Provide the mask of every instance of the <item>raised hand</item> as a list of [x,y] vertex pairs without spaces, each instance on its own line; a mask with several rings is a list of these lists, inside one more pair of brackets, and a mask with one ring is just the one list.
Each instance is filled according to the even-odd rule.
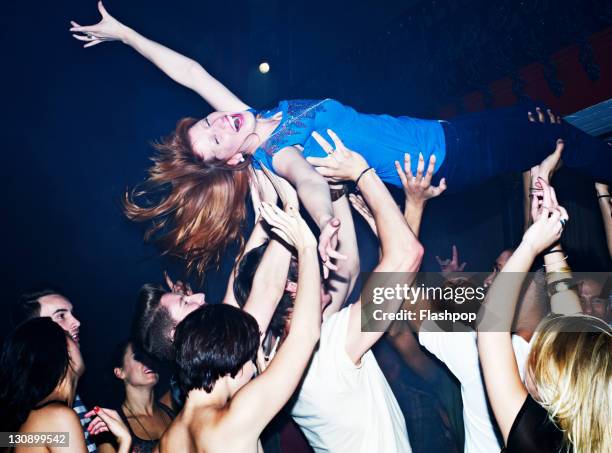
[[549,183],[555,172],[560,168],[562,163],[561,161],[562,153],[564,149],[564,143],[562,139],[558,139],[556,145],[554,152],[548,156],[539,164],[534,166],[530,169],[531,181],[531,191],[541,195],[541,189],[538,188],[537,183],[537,179],[540,178]]
[[98,1],[98,9],[102,17],[100,21],[96,24],[88,26],[82,26],[74,21],[70,22],[72,26],[69,31],[74,32],[72,36],[77,40],[85,42],[84,46],[85,48],[93,46],[105,41],[123,40],[123,35],[125,30],[125,26],[108,13],[101,1]]
[[541,201],[535,196],[532,197],[532,206],[531,211],[533,223],[524,234],[523,239],[523,243],[529,244],[537,255],[558,241],[569,218],[567,211],[558,203],[554,189],[545,181],[539,177],[538,183],[542,189],[543,196]]
[[361,175],[364,170],[368,169],[368,164],[364,158],[358,153],[347,148],[340,139],[333,131],[328,129],[327,132],[334,144],[334,147],[329,143],[319,134],[316,131],[312,133],[312,137],[316,140],[328,156],[324,158],[308,157],[307,160],[319,173],[328,179],[335,182],[345,180],[350,180],[354,181]]
[[367,204],[361,195],[351,194],[349,196],[349,200],[354,209],[361,215],[368,224],[372,230],[375,235],[378,236],[377,228],[374,217]]
[[290,213],[286,213],[276,206],[265,202],[261,204],[260,212],[263,218],[270,226],[273,232],[290,245],[294,246],[299,252],[307,248],[316,247],[317,243],[315,238],[312,232],[297,210],[294,210]]
[[188,296],[193,295],[193,291],[189,283],[185,283],[180,280],[173,282],[167,271],[163,272],[165,282],[169,289],[172,293],[183,294]]
[[431,183],[435,166],[436,159],[435,155],[431,155],[429,161],[427,170],[424,174],[425,164],[423,155],[419,152],[419,158],[416,175],[413,175],[411,169],[411,161],[410,154],[406,153],[404,157],[404,167],[403,169],[398,161],[395,161],[396,170],[403,186],[407,202],[414,204],[423,204],[430,199],[438,196],[444,192],[447,187],[445,178],[441,178],[439,186],[432,186]]
[[276,205],[278,199],[278,195],[271,181],[269,180],[261,169],[250,169],[249,180],[251,198],[254,208],[257,209],[260,205],[262,201],[270,204]]
[[459,264],[459,260],[458,251],[456,245],[452,245],[452,258],[442,260],[439,256],[436,256],[436,260],[437,260],[443,274],[458,272],[462,272],[467,264],[466,262]]
[[338,244],[338,234],[341,224],[340,219],[336,218],[331,218],[321,230],[319,238],[318,252],[323,262],[323,270],[324,278],[328,278],[329,274],[329,270],[337,270],[338,268],[331,260],[332,258],[346,260],[346,256],[336,251]]
[[131,436],[129,430],[122,420],[118,413],[114,410],[103,408],[97,406],[86,414],[85,417],[94,417],[89,424],[87,428],[88,432],[92,435],[96,435],[100,433],[110,431],[119,441],[122,444],[131,442]]

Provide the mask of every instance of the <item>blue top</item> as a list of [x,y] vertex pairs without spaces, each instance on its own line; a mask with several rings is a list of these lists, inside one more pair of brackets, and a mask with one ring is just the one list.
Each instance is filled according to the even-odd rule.
[[330,144],[334,144],[326,132],[328,128],[334,131],[348,148],[361,153],[370,165],[375,168],[378,175],[384,182],[401,187],[401,183],[396,171],[394,163],[397,159],[403,166],[404,154],[410,153],[412,170],[416,172],[419,151],[427,161],[432,153],[436,156],[436,172],[447,154],[443,129],[438,121],[418,119],[405,116],[397,117],[386,115],[363,114],[332,99],[323,100],[298,100],[282,101],[274,109],[256,112],[260,117],[268,118],[282,111],[282,120],[266,142],[254,152],[254,158],[261,161],[267,168],[273,171],[272,158],[275,153],[288,146],[302,145],[304,157],[325,157],[326,153],[311,135],[312,131],[318,131]]

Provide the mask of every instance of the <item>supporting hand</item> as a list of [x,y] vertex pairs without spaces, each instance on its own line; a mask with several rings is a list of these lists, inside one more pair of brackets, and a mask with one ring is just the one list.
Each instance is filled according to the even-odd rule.
[[406,153],[404,157],[404,169],[402,169],[399,162],[395,161],[396,170],[403,186],[406,198],[406,202],[414,205],[426,203],[427,200],[434,198],[442,194],[447,188],[445,178],[441,178],[439,186],[432,186],[431,183],[435,166],[436,158],[433,154],[430,157],[427,170],[424,175],[424,157],[420,152],[416,175],[413,175],[411,169],[411,161],[410,154]]

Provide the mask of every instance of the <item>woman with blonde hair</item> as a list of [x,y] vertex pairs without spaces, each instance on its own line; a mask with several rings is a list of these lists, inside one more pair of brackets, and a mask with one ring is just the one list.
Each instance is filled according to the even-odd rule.
[[[562,451],[576,453],[599,453],[612,451],[612,426],[610,422],[612,391],[612,334],[609,327],[600,319],[582,314],[579,298],[573,289],[571,270],[567,264],[567,258],[558,242],[568,218],[567,212],[558,204],[553,188],[540,179],[537,184],[543,191],[543,198],[540,203],[534,196],[532,208],[533,225],[526,231],[521,243],[495,280],[487,296],[478,330],[478,348],[489,400],[506,446],[506,453],[556,453]],[[522,283],[534,260],[541,253],[544,257],[546,276],[553,314],[544,319],[537,329],[526,366],[526,383],[521,382],[518,366],[512,351],[510,330]]]

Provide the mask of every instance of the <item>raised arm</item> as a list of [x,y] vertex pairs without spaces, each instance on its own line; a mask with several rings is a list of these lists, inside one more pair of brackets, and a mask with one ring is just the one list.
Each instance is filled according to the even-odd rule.
[[290,332],[271,363],[263,373],[244,387],[234,396],[229,409],[231,422],[237,430],[248,430],[257,436],[286,403],[298,385],[320,335],[321,316],[320,295],[320,280],[316,244],[314,237],[296,209],[289,215],[272,205],[263,205],[262,213],[274,232],[296,248],[298,256],[298,286],[292,318]]
[[595,187],[599,205],[601,212],[605,231],[608,250],[611,260],[612,258],[612,201],[608,184],[596,183]]
[[[333,272],[326,282],[328,291],[331,297],[331,302],[328,306],[324,308],[323,316],[323,320],[340,310],[351,293],[356,282],[360,269],[359,252],[352,214],[347,196],[344,194],[332,202],[334,214],[340,221],[342,226],[338,233],[338,252],[348,259],[336,261],[337,270]],[[346,190],[330,183],[330,187],[332,191],[341,190]]]
[[121,41],[131,47],[154,64],[168,76],[176,82],[196,92],[209,104],[216,110],[237,112],[247,110],[248,106],[216,79],[212,76],[197,62],[141,35],[120,22],[108,13],[102,3],[98,1],[98,8],[102,18],[99,23],[88,26],[82,26],[73,21],[70,30],[75,38],[86,43],[83,47],[90,47],[105,41]]
[[[259,325],[261,338],[263,340],[277,306],[285,290],[288,272],[291,259],[291,251],[274,236],[273,236],[261,260],[253,279],[252,287],[243,309],[256,318]],[[260,186],[265,187],[264,192],[272,192],[276,193],[272,183],[268,178],[273,178],[276,186],[282,186],[282,196],[285,212],[297,212],[299,207],[295,190],[284,180],[270,173],[265,176],[259,170],[255,170]],[[276,207],[276,202],[271,200],[271,195],[263,198]]]
[[[310,158],[309,160],[326,177],[351,180],[357,183],[360,190],[373,215],[381,245],[381,259],[374,270],[374,274],[383,272],[396,273],[401,276],[395,283],[412,283],[414,274],[420,266],[423,254],[423,248],[407,224],[391,195],[375,172],[359,154],[346,148],[340,140],[332,131],[327,131],[335,144],[335,152],[325,159]],[[361,298],[350,309],[349,325],[347,329],[346,352],[354,363],[358,363],[363,355],[376,343],[384,333],[384,329],[378,332],[361,332],[361,306],[362,302]],[[384,305],[386,312],[398,311],[404,299],[399,298]],[[325,151],[329,151],[330,145],[318,134],[312,134]],[[371,283],[372,277],[365,284],[365,288]]]
[[326,179],[317,172],[304,158],[301,152],[294,147],[289,147],[275,154],[273,161],[275,171],[281,176],[285,178],[296,188],[300,201],[318,226],[320,231],[318,250],[324,265],[324,278],[328,276],[330,270],[337,270],[337,266],[332,263],[331,259],[344,259],[345,257],[336,251],[338,244],[338,231],[341,225],[339,219],[334,217],[330,191]]
[[[527,395],[527,391],[521,380],[512,345],[510,332],[523,281],[536,256],[558,241],[561,235],[564,223],[568,220],[566,209],[552,203],[542,208],[540,214],[526,232],[521,243],[494,281],[487,294],[482,320],[479,325],[478,338],[478,349],[487,391],[492,408],[505,442],[506,442],[513,423]],[[553,190],[545,182],[542,186],[545,193]],[[552,199],[549,195],[545,195],[548,200]]]
[[399,162],[395,162],[396,169],[404,190],[405,200],[404,216],[410,228],[417,237],[419,236],[421,221],[425,206],[428,200],[436,197],[442,194],[447,188],[445,178],[441,179],[439,185],[435,186],[431,184],[436,161],[436,157],[432,154],[429,161],[426,173],[425,170],[425,162],[422,153],[419,153],[419,158],[417,166],[417,171],[414,176],[411,169],[411,161],[410,154],[406,153],[404,157],[404,167],[403,170]]

